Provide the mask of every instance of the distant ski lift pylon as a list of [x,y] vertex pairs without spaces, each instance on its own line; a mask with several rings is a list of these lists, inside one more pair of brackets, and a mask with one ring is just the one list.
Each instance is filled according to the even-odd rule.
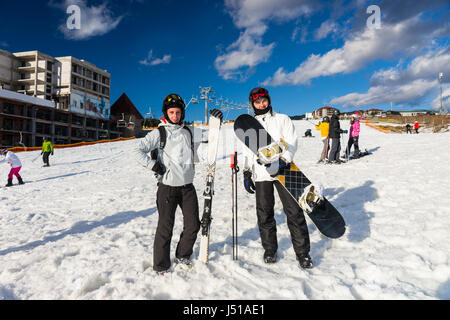
[[117,124],[116,125],[118,128],[122,128],[127,126],[126,121],[125,123],[124,113],[122,113],[122,119],[117,120]]

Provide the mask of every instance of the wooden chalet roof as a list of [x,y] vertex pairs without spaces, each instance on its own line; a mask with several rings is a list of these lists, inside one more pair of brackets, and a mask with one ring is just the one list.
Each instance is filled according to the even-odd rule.
[[143,120],[144,118],[131,101],[125,93],[123,93],[114,103],[111,107],[111,116],[119,116],[123,113],[126,115],[132,115],[136,117],[137,119],[141,119]]

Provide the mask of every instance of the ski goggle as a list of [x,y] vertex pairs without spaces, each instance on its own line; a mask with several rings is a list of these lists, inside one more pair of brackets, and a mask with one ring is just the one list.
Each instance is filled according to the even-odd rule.
[[258,91],[254,92],[251,93],[250,96],[253,102],[254,101],[256,100],[260,97],[266,97],[268,95],[268,91],[265,89],[264,88],[260,88]]

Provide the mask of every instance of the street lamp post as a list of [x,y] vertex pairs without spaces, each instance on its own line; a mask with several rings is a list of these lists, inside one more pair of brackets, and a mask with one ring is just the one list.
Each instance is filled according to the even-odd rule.
[[441,72],[439,73],[440,87],[440,114],[445,115],[447,113],[445,109],[443,108],[442,93],[442,89],[443,73]]

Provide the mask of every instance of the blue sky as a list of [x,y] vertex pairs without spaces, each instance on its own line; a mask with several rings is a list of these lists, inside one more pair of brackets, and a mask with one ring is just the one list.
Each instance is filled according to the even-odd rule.
[[[71,55],[91,62],[111,73],[111,104],[125,91],[142,114],[147,113],[150,105],[155,116],[160,116],[162,101],[168,93],[177,93],[189,100],[193,95],[199,97],[199,86],[212,86],[218,97],[222,96],[241,104],[248,102],[248,93],[254,86],[263,85],[269,89],[274,110],[291,115],[304,114],[324,105],[336,106],[342,111],[373,108],[389,109],[392,101],[394,109],[427,109],[440,107],[438,72],[444,72],[443,94],[445,107],[449,108],[450,96],[449,3],[443,0],[413,1],[398,0],[382,1],[348,0],[321,1],[303,0],[206,0],[188,1],[108,0],[51,0],[47,1],[3,1],[0,16],[0,48],[12,52],[31,50],[38,50],[55,57]],[[81,9],[81,25],[79,30],[67,30],[66,22],[69,16],[65,11],[73,3]],[[204,106],[190,104],[187,113],[187,120],[204,120]],[[373,4],[380,9],[380,20],[373,20],[375,12],[367,10]],[[227,113],[227,118],[235,118],[241,111]]]

